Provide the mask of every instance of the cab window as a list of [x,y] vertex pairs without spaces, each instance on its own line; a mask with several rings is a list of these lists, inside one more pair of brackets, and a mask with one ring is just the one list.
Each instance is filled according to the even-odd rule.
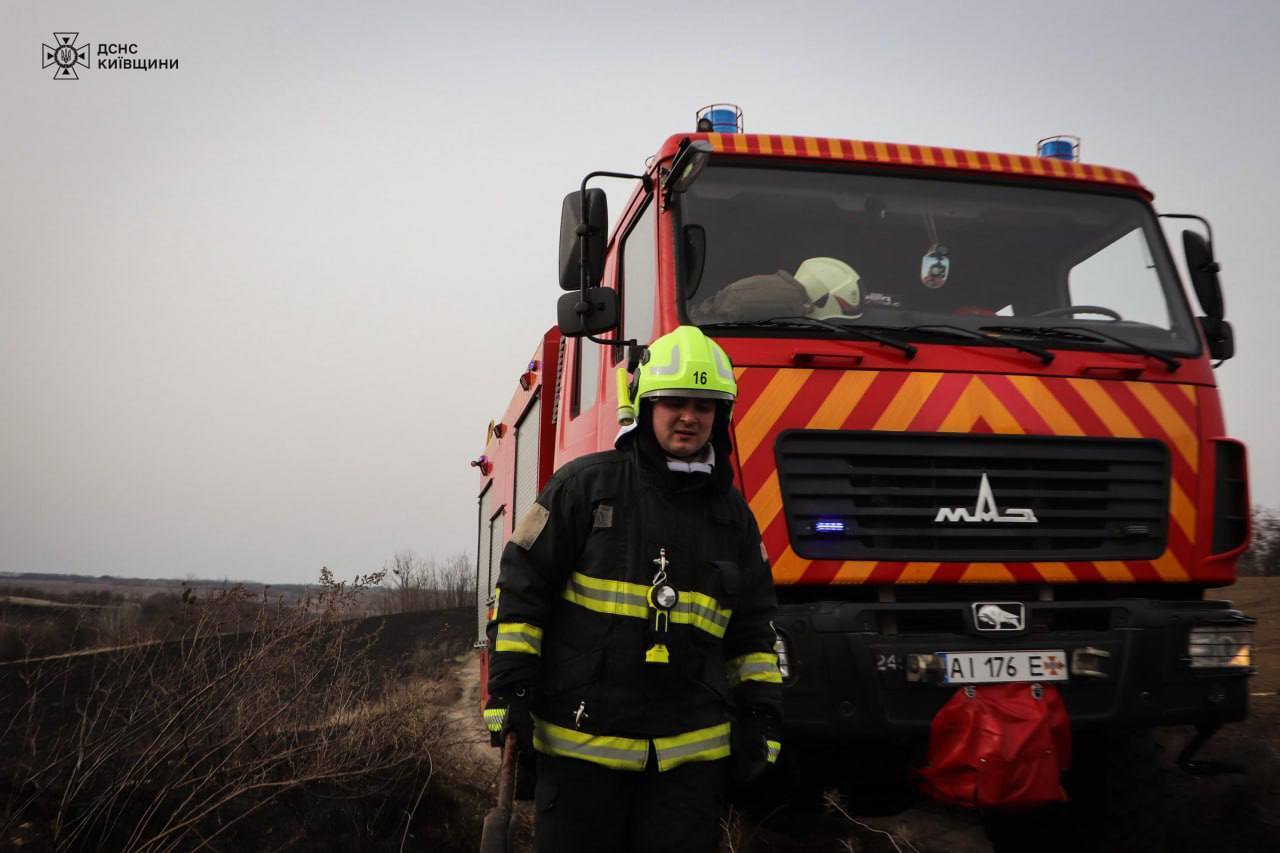
[[599,346],[585,338],[577,338],[574,342],[574,382],[570,407],[571,417],[575,418],[592,407],[596,401],[600,364]]
[[623,338],[636,340],[640,344],[649,344],[653,331],[657,278],[656,261],[655,206],[650,199],[641,215],[633,223],[622,243],[622,262]]

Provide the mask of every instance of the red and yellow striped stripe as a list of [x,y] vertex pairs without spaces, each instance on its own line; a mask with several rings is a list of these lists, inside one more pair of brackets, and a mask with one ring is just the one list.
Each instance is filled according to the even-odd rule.
[[[762,532],[768,553],[774,555],[773,572],[779,584],[824,584],[960,582],[968,583],[1157,582],[1191,581],[1197,527],[1196,488],[1199,468],[1195,388],[1188,385],[1067,378],[931,372],[822,370],[754,367],[736,369],[739,391],[735,436],[745,494]],[[790,548],[773,448],[781,431],[794,428],[1081,436],[1147,437],[1162,440],[1170,449],[1171,468],[1168,545],[1164,554],[1153,560],[1077,562],[965,563],[806,560]]]
[[1151,196],[1133,173],[1121,169],[1049,158],[904,144],[782,135],[710,133],[705,137],[718,153],[860,162],[1042,177],[1091,182],[1129,187]]

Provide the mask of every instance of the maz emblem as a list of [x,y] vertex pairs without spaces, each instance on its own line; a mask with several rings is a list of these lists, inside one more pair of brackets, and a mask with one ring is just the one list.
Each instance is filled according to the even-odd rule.
[[972,604],[975,627],[980,631],[996,632],[1009,631],[1022,631],[1025,627],[1025,614],[1024,605],[1020,602],[981,602]]
[[1031,508],[1006,508],[1002,513],[997,506],[986,473],[981,478],[977,502],[972,510],[966,507],[940,507],[933,522],[962,522],[973,523],[996,522],[1021,523],[1039,523]]

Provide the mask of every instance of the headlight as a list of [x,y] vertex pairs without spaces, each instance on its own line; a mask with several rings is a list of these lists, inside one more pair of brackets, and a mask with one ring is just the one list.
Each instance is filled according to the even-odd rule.
[[1191,668],[1251,668],[1253,632],[1250,626],[1227,624],[1219,625],[1205,624],[1192,627],[1188,641],[1188,654]]

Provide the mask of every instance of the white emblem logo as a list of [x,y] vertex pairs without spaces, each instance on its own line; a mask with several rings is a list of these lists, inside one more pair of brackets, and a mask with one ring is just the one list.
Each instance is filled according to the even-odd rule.
[[1024,605],[1019,602],[1001,602],[999,603],[976,603],[972,605],[973,610],[975,627],[979,630],[988,631],[1022,631],[1025,626]]
[[972,523],[995,522],[1020,523],[1039,523],[1031,508],[1006,508],[1002,513],[997,506],[986,473],[981,478],[977,502],[972,510],[966,507],[940,507],[933,522],[963,522]]

